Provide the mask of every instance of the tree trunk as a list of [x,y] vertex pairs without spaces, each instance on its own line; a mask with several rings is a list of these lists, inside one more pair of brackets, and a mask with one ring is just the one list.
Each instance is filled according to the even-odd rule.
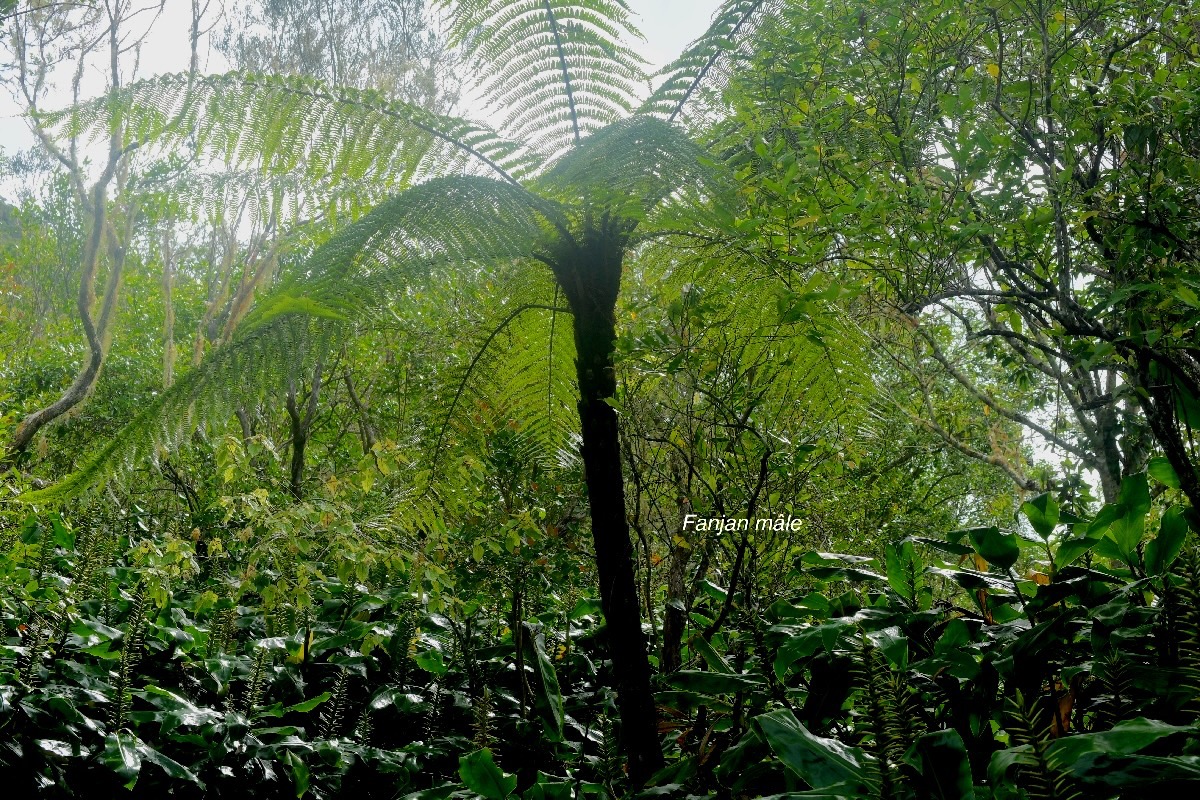
[[117,242],[112,243],[111,263],[99,316],[94,318],[92,311],[95,295],[96,274],[99,268],[101,247],[106,233],[106,198],[104,193],[115,168],[115,159],[110,168],[94,188],[92,198],[93,215],[92,226],[85,248],[77,302],[77,309],[89,350],[88,359],[71,385],[55,402],[26,416],[18,426],[2,461],[12,461],[26,449],[41,429],[79,404],[93,389],[99,376],[111,343],[110,329],[120,292],[125,255],[125,249]]
[[578,404],[582,437],[582,449],[602,607],[608,630],[607,640],[617,694],[622,747],[627,756],[630,781],[639,787],[664,764],[656,727],[656,715],[646,641],[641,625],[639,600],[634,573],[632,544],[627,519],[616,411],[604,400],[615,393],[612,357],[616,336],[612,302],[589,302],[595,295],[573,305],[578,379],[581,398]]
[[309,393],[302,410],[298,402],[295,381],[290,380],[286,401],[286,409],[289,416],[291,435],[291,455],[289,481],[289,488],[293,496],[298,500],[303,498],[303,482],[305,463],[305,452],[318,409],[322,379],[324,354],[318,357],[313,370]]
[[1145,352],[1137,353],[1137,379],[1140,389],[1138,397],[1148,423],[1154,436],[1179,479],[1181,490],[1194,508],[1200,508],[1200,475],[1192,463],[1179,428],[1179,421],[1176,416],[1176,407],[1174,389],[1169,377],[1157,377],[1154,373],[1154,357]]
[[173,305],[173,292],[175,276],[175,255],[171,237],[171,231],[169,228],[161,233],[161,251],[163,259],[163,288],[164,316],[163,339],[164,343],[162,379],[164,388],[170,388],[173,383],[176,356],[175,335],[175,317]]

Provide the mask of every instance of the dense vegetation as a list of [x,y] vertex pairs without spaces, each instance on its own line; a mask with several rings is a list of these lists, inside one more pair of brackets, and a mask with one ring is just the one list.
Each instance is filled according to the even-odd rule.
[[[193,0],[178,50],[191,55],[184,73],[140,75],[138,52],[184,4],[119,0],[67,5],[0,1],[4,79],[36,136],[32,149],[3,155],[0,252],[0,780],[20,797],[542,797],[1117,798],[1200,786],[1200,252],[1200,15],[1187,3],[726,0],[701,38],[658,74],[647,76],[631,9],[619,1],[258,0],[229,14]],[[470,118],[473,90],[491,102],[488,125]],[[233,71],[204,71],[211,46]]]

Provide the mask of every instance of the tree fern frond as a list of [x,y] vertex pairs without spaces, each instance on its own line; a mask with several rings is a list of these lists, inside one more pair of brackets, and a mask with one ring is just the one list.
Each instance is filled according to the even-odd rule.
[[[569,324],[564,328],[555,317],[563,312],[550,271],[542,269],[528,270],[528,262],[514,262],[509,269],[496,273],[480,286],[483,296],[471,298],[472,322],[464,327],[461,363],[446,370],[440,387],[429,393],[438,418],[438,430],[430,457],[436,460],[447,448],[447,438],[471,438],[474,425],[464,423],[474,413],[483,413],[497,425],[519,429],[525,440],[536,444],[539,452],[534,460],[554,459],[559,451],[570,446],[576,428],[574,374],[575,351]],[[498,296],[488,288],[497,283],[509,290]]]
[[228,345],[219,347],[201,364],[160,395],[74,474],[53,487],[23,496],[31,504],[57,500],[96,483],[113,469],[152,459],[161,447],[174,448],[202,422],[227,418],[234,408],[256,402],[265,393],[282,390],[289,381],[306,372],[319,356],[352,335],[358,322],[382,311],[401,294],[433,282],[444,284],[451,271],[470,278],[470,264],[516,259],[530,251],[545,225],[528,193],[518,187],[482,177],[463,177],[430,180],[397,196],[318,247],[301,271],[250,312]]
[[387,197],[386,189],[371,179],[359,180],[332,176],[316,182],[301,171],[265,176],[254,170],[229,170],[203,172],[189,171],[172,180],[142,185],[144,190],[169,199],[178,206],[180,215],[217,224],[239,221],[284,230],[315,221],[353,220]]
[[485,96],[506,113],[501,127],[520,140],[531,142],[547,157],[629,112],[644,82],[643,59],[621,41],[630,36],[641,37],[632,23],[630,8],[621,0],[466,0],[450,4],[450,40],[464,47],[483,79],[481,87]]
[[707,81],[714,89],[722,88],[735,63],[742,54],[744,45],[752,40],[754,32],[782,3],[777,0],[727,0],[716,13],[708,30],[696,40],[674,61],[658,73],[664,80],[641,106],[638,113],[653,114],[673,122],[681,118],[701,87]]
[[163,149],[190,147],[200,154],[236,166],[253,166],[267,173],[302,173],[313,181],[370,179],[395,190],[418,178],[483,169],[510,182],[539,165],[527,148],[505,139],[488,127],[459,118],[436,114],[370,90],[332,87],[310,78],[229,73],[197,78],[183,74],[165,75],[131,84],[108,95],[46,116],[46,122],[66,135],[105,135],[115,120],[121,120],[131,141],[152,142]]
[[[710,160],[702,149],[675,127],[654,117],[636,116],[610,125],[585,139],[581,145],[562,156],[539,181],[539,186],[550,194],[560,194],[602,204],[619,212],[642,218],[671,193],[698,190],[711,200],[726,193],[730,185],[720,167]],[[700,208],[700,204],[690,203],[691,208]]]

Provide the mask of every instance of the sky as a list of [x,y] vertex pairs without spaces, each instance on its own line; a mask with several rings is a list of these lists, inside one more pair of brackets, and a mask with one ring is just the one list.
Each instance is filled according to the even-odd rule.
[[[680,53],[687,44],[704,32],[720,2],[716,0],[630,0],[630,5],[636,15],[635,23],[645,38],[644,43],[632,43],[654,68],[664,65]],[[155,22],[142,48],[140,74],[144,76],[185,70],[187,65],[188,49],[186,45],[190,3],[186,0],[167,0],[164,12]],[[9,155],[32,145],[34,140],[10,92],[0,88],[0,150]],[[212,72],[222,72],[226,67],[221,56],[214,51],[202,56],[202,69]],[[103,76],[98,72],[90,77],[96,92],[103,89]],[[64,96],[61,105],[65,105],[68,99]]]

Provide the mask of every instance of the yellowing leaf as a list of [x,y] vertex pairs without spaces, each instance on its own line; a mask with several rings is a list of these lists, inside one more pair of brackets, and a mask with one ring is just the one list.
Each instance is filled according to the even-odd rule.
[[998,79],[1000,74],[1000,69],[998,65],[994,63],[990,63],[986,65],[986,70],[991,77]]

